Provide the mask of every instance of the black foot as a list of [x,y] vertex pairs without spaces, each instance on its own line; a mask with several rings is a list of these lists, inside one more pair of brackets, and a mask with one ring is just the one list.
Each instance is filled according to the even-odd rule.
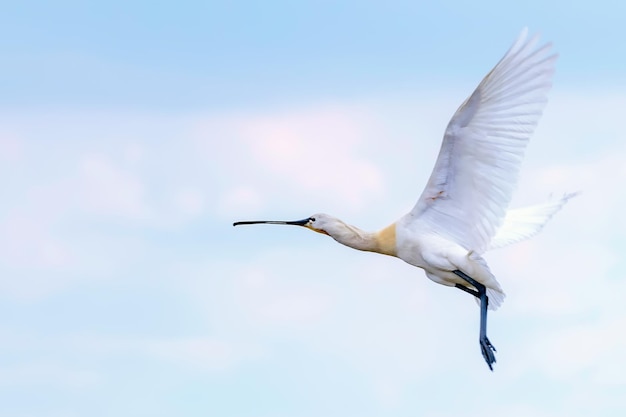
[[479,338],[482,355],[490,369],[490,370],[494,371],[493,370],[492,364],[496,362],[495,354],[493,353],[497,351],[486,336]]

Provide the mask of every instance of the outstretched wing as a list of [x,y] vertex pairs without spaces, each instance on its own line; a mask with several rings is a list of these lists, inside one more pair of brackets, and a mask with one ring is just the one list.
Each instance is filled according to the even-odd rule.
[[440,234],[477,253],[482,253],[488,248],[492,238],[502,222],[517,182],[520,166],[527,143],[535,128],[545,106],[557,55],[550,53],[551,44],[545,44],[537,48],[537,35],[528,40],[525,28],[509,51],[487,75],[467,100],[462,104],[448,124],[441,149],[436,164],[425,189],[410,215],[414,218],[429,225]]

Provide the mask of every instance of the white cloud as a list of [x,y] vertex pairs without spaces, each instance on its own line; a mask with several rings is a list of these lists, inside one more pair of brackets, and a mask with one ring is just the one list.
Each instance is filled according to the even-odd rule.
[[613,285],[611,275],[623,261],[621,254],[625,248],[626,222],[621,210],[626,202],[626,189],[620,185],[620,178],[625,177],[626,150],[619,147],[608,155],[604,152],[592,154],[585,160],[575,163],[536,168],[528,171],[526,184],[534,184],[532,191],[523,191],[524,199],[534,198],[535,201],[555,189],[581,189],[583,193],[570,201],[550,222],[540,235],[528,242],[487,254],[496,271],[506,271],[507,277],[502,280],[506,291],[512,291],[530,303],[522,307],[525,314],[541,315],[546,314],[564,314],[587,311],[605,300]]
[[575,377],[586,377],[600,386],[619,385],[626,385],[626,375],[615,373],[616,368],[623,369],[624,362],[623,353],[626,348],[626,338],[622,335],[626,324],[626,319],[621,317],[615,318],[608,318],[601,315],[600,319],[585,319],[575,324],[567,326],[545,335],[541,338],[541,342],[530,345],[530,359],[548,376],[559,380],[566,381]]
[[145,187],[141,179],[131,172],[115,165],[103,155],[88,155],[81,158],[79,170],[81,175],[78,193],[79,204],[85,209],[99,215],[118,216],[131,219],[140,219],[145,220],[155,215],[145,201]]
[[253,119],[244,125],[245,142],[252,148],[255,158],[261,165],[261,169],[278,177],[288,179],[294,186],[303,188],[308,191],[327,194],[345,204],[361,205],[368,196],[379,193],[382,186],[382,176],[375,165],[359,154],[359,145],[365,139],[368,123],[366,111],[357,112],[337,106],[330,106],[301,112],[289,112]]
[[125,161],[130,164],[137,164],[141,162],[144,157],[145,152],[144,147],[136,143],[130,143],[124,147],[123,152],[123,156]]
[[136,355],[146,355],[158,360],[169,361],[182,367],[202,370],[208,372],[224,371],[232,369],[247,361],[257,358],[263,354],[261,349],[252,345],[239,343],[207,336],[196,337],[162,338],[147,338],[93,335],[68,338],[64,340],[56,340],[58,346],[75,352],[96,355],[132,357]]
[[17,386],[48,386],[63,387],[78,390],[88,389],[99,384],[101,380],[98,374],[91,370],[79,369],[74,366],[63,364],[48,360],[38,360],[27,363],[12,364],[7,366],[0,366],[0,386],[14,388]]
[[45,220],[25,213],[13,212],[8,214],[0,225],[0,252],[6,263],[14,267],[25,266],[36,268],[44,268],[57,269],[62,268],[70,264],[72,260],[71,252],[66,243],[52,235]]
[[217,203],[217,212],[223,216],[245,216],[259,211],[263,206],[265,201],[260,192],[249,186],[238,186],[223,193]]
[[203,213],[205,209],[205,198],[203,193],[199,189],[191,187],[184,187],[179,190],[175,198],[176,206],[183,215],[195,217]]
[[0,132],[0,161],[9,162],[15,162],[19,160],[22,156],[23,150],[23,141],[19,139],[16,135],[6,132]]
[[[344,206],[360,208],[380,195],[383,187],[383,177],[376,164],[372,163],[362,151],[367,148],[368,128],[374,126],[369,108],[348,105],[326,104],[311,108],[282,110],[260,114],[238,114],[210,116],[198,122],[194,134],[200,150],[212,161],[214,176],[209,180],[218,194],[219,207],[218,214],[223,215],[227,208],[241,200],[249,199],[255,204],[249,208],[249,213],[274,206],[276,201],[281,201],[285,207],[309,204]],[[250,189],[256,189],[256,195],[252,196]]]
[[271,325],[279,325],[290,324],[300,326],[319,321],[331,310],[333,304],[330,295],[319,288],[315,288],[309,284],[305,286],[289,284],[271,278],[271,273],[264,272],[264,268],[250,268],[243,272],[237,290],[237,298],[238,306],[248,312],[250,318],[254,321],[259,321]]
[[139,341],[132,343],[141,352],[159,359],[170,361],[185,366],[206,371],[222,371],[231,369],[243,362],[259,356],[260,352],[253,348],[210,338],[195,338],[164,340]]

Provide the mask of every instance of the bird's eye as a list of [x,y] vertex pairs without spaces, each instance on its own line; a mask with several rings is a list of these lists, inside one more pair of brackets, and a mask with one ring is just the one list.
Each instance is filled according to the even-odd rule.
[[316,219],[313,217],[312,217],[308,219],[310,220],[308,221],[315,222]]

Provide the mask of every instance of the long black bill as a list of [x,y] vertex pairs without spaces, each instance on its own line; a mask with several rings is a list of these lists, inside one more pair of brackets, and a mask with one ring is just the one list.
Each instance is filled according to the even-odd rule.
[[233,226],[243,225],[260,224],[268,224],[289,225],[293,225],[304,226],[311,220],[308,218],[304,219],[295,221],[242,221],[233,223]]

